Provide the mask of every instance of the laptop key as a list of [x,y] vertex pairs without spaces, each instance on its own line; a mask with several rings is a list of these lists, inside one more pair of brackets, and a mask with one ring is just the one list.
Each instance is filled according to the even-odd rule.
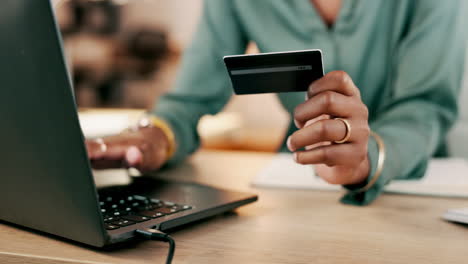
[[172,214],[177,212],[180,211],[175,208],[169,207],[163,207],[161,208],[155,209],[154,212],[160,212],[167,215],[168,214]]
[[141,205],[137,207],[134,207],[134,210],[137,211],[146,211],[151,210],[154,208],[149,204],[145,205]]
[[123,219],[120,220],[112,222],[112,224],[122,227],[134,224],[135,222]]
[[166,201],[165,203],[164,201],[164,205],[169,207],[172,206],[177,205],[175,203]]
[[183,205],[182,208],[183,210],[187,210],[192,209],[192,207],[188,205]]
[[158,218],[164,216],[165,214],[161,212],[153,211],[141,211],[143,212],[139,212],[138,214],[144,216],[152,218]]
[[114,230],[119,228],[121,227],[116,225],[110,224],[105,224],[106,231],[107,230]]
[[104,222],[108,223],[116,221],[120,219],[119,217],[111,216],[107,217],[105,217],[104,220]]
[[166,207],[171,209],[172,210],[170,211],[177,212],[185,210],[191,209],[191,206],[185,205],[181,205],[177,204],[175,205]]
[[148,206],[151,207],[153,209],[159,208],[164,206],[164,204],[160,202],[153,202]]
[[134,199],[139,201],[143,201],[147,200],[147,197],[142,196],[138,195],[134,195],[133,197]]
[[181,205],[175,204],[171,206],[162,207],[164,208],[159,208],[153,211],[157,211],[162,212],[166,214],[171,214],[191,209],[193,207],[186,205]]
[[140,222],[149,221],[149,220],[191,209],[193,207],[186,205],[182,205],[167,201],[136,195],[123,195],[125,196],[109,197],[102,199],[106,202],[100,204],[102,209],[102,213],[105,214],[104,219],[105,223],[115,226],[125,226]]
[[123,218],[124,219],[136,222],[142,222],[147,221],[152,219],[146,216],[134,215],[128,215],[121,218]]

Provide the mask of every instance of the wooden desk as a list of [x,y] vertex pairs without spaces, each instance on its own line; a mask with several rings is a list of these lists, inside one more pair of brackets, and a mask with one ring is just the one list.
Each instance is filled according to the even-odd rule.
[[[468,227],[441,221],[440,216],[447,208],[468,206],[468,201],[461,199],[450,199],[389,195],[384,195],[369,207],[356,207],[343,205],[338,202],[341,193],[297,190],[252,189],[249,185],[250,179],[271,159],[271,154],[203,151],[192,157],[188,163],[174,170],[163,173],[163,177],[191,180],[216,186],[256,192],[260,198],[257,203],[240,208],[237,213],[220,216],[171,233],[178,243],[174,263],[381,263],[467,263]],[[0,263],[163,263],[167,250],[167,244],[150,241],[129,244],[127,248],[111,251],[102,251],[84,247],[9,226],[0,224]],[[78,224],[71,219],[71,226]]]

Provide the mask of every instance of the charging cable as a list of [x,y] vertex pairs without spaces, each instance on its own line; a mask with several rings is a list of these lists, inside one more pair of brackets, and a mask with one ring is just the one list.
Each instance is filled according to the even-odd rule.
[[139,229],[135,231],[136,233],[137,234],[147,239],[149,239],[157,241],[161,241],[169,243],[169,249],[168,254],[166,260],[166,264],[171,264],[174,255],[175,247],[175,243],[174,239],[167,234],[156,229],[153,229],[150,228],[146,229],[142,229],[144,230]]

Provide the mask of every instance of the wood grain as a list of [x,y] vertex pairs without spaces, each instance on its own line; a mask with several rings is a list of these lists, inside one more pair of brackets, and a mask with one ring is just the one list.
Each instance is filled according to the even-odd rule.
[[[174,263],[378,263],[466,263],[466,250],[468,243],[468,229],[464,226],[443,221],[440,217],[447,208],[468,206],[468,201],[461,199],[451,199],[393,195],[384,195],[368,207],[356,207],[344,205],[337,202],[342,193],[306,190],[256,189],[249,185],[250,179],[272,158],[270,153],[202,151],[178,168],[160,173],[161,177],[189,180],[221,187],[257,192],[260,198],[257,203],[240,208],[236,212],[223,215],[191,225],[172,233],[177,242],[177,249]],[[150,241],[131,243],[118,250],[97,250],[0,223],[0,263],[134,263],[163,263],[167,250],[166,244]]]

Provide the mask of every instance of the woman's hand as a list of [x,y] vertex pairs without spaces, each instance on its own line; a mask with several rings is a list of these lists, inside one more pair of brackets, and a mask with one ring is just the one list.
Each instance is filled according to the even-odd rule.
[[155,170],[161,167],[166,162],[169,144],[167,139],[162,130],[156,127],[147,127],[132,131],[128,131],[117,135],[95,140],[87,140],[86,145],[88,153],[92,166],[97,169],[132,167],[136,168],[143,172],[148,171]]
[[[312,83],[309,88],[306,101],[296,107],[294,115],[295,124],[300,129],[289,137],[287,143],[290,150],[294,152],[295,162],[302,164],[319,164],[315,167],[318,175],[329,183],[345,185],[363,183],[369,175],[370,167],[367,152],[367,147],[370,130],[368,123],[368,109],[361,99],[359,90],[355,85],[349,75],[341,71],[335,71],[329,73],[322,78]],[[343,140],[347,135],[348,131],[344,121],[332,118],[343,118],[350,124],[350,137],[345,143],[339,144],[333,142]]]

